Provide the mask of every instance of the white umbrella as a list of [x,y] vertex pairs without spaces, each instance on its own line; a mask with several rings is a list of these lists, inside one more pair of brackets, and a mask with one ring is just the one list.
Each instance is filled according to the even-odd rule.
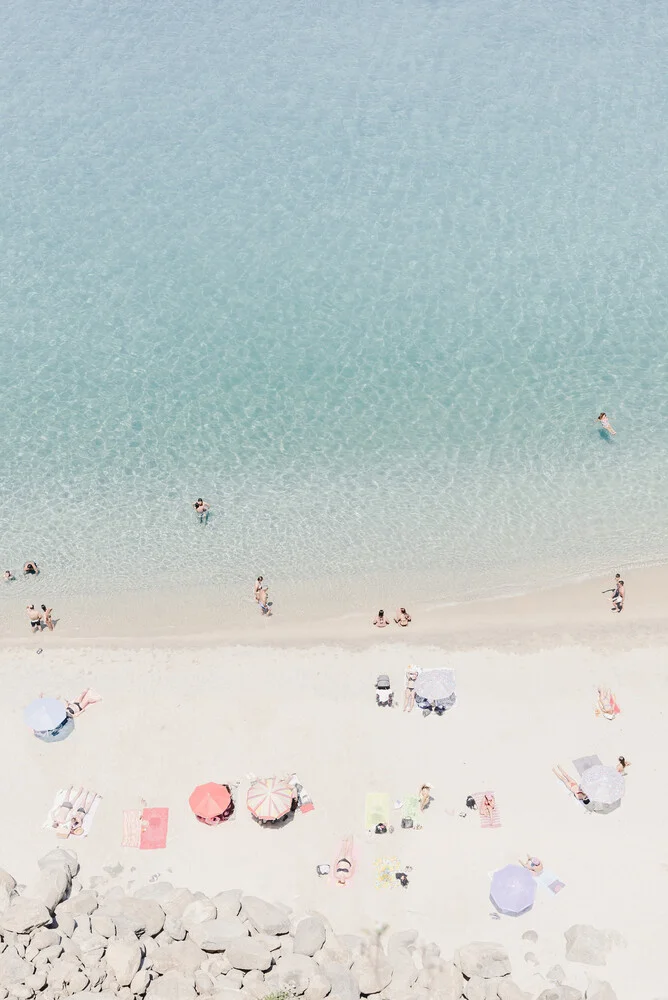
[[450,699],[454,700],[455,690],[455,674],[453,670],[448,668],[437,668],[429,670],[423,670],[419,675],[415,683],[415,689],[416,697],[427,700],[431,703],[446,702]]
[[617,806],[624,794],[625,788],[624,778],[614,767],[598,764],[589,768],[582,774],[580,784],[581,789],[590,800],[593,808],[603,811],[609,811]]

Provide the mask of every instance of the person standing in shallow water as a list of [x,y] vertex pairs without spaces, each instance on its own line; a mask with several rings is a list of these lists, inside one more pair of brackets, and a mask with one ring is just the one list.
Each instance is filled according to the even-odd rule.
[[208,503],[204,502],[202,498],[198,498],[192,505],[201,524],[207,523],[210,507]]

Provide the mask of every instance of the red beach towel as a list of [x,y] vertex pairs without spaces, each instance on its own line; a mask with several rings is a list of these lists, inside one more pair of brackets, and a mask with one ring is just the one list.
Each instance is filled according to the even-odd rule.
[[142,829],[139,847],[143,850],[161,849],[166,847],[169,808],[145,808],[142,812]]

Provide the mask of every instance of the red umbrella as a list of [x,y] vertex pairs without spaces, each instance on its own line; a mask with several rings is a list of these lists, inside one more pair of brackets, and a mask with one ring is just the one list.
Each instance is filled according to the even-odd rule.
[[189,804],[195,815],[207,819],[223,814],[231,803],[231,796],[228,788],[220,784],[209,782],[209,783],[197,786],[189,798]]

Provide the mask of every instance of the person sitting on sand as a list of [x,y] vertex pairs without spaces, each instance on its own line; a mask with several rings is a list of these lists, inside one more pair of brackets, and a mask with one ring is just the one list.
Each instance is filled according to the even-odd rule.
[[211,506],[208,503],[204,502],[202,498],[199,498],[192,504],[200,523],[205,523],[208,519],[208,514]]
[[6,570],[4,573],[4,580],[7,582],[11,582],[16,580],[15,576],[13,574],[10,570]]
[[69,717],[76,717],[86,710],[87,707],[102,700],[100,695],[89,688],[84,690],[77,700],[71,702],[65,699],[66,705],[66,711]]
[[41,572],[34,561],[27,561],[23,567],[23,571],[24,575],[37,575]]
[[480,815],[489,819],[490,823],[493,822],[496,809],[495,795],[486,792],[482,797],[479,808]]
[[407,612],[405,608],[401,608],[397,610],[394,620],[397,624],[403,627],[406,627],[408,623],[412,620],[410,615]]
[[389,625],[390,623],[385,617],[384,611],[382,608],[378,613],[372,624],[378,627],[383,628]]
[[418,675],[418,670],[410,666],[409,667],[406,673],[406,684],[404,694],[403,711],[411,712],[415,703],[415,685]]
[[578,783],[565,772],[558,764],[557,767],[553,769],[553,773],[562,781],[575,797],[585,805],[589,804],[590,800],[581,789]]
[[607,416],[605,412],[601,412],[597,419],[600,423],[603,429],[612,435],[616,435],[616,432],[611,425]]
[[352,859],[353,849],[353,845],[352,838],[348,837],[342,844],[340,850],[340,855],[334,867],[334,872],[337,883],[344,885],[351,878],[354,873],[354,863]]
[[421,811],[424,812],[429,806],[432,800],[431,791],[432,786],[428,783],[424,783],[420,788],[419,793],[419,806]]
[[543,870],[543,865],[540,859],[528,855],[526,861],[520,861],[521,865],[529,870],[532,874],[537,875],[541,874]]
[[84,833],[84,822],[87,815],[98,797],[97,793],[93,792],[86,792],[83,803],[77,807],[69,822],[69,834],[73,836],[82,836]]
[[627,769],[632,764],[622,756],[619,756],[618,761],[616,768],[621,775],[626,776]]

